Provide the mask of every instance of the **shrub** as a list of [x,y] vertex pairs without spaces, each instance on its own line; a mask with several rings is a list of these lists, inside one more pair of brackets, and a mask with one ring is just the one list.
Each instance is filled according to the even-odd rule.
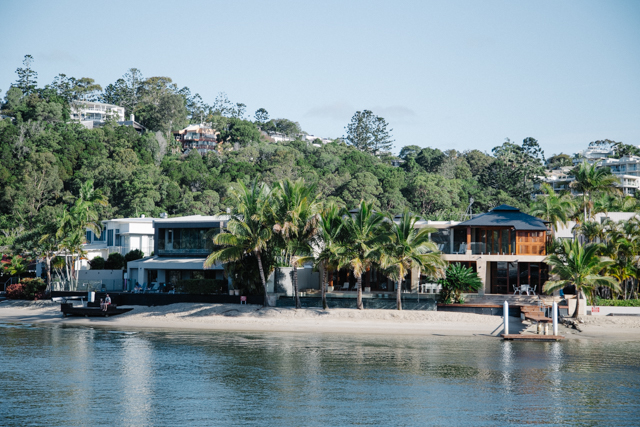
[[7,287],[7,298],[12,299],[22,299],[33,300],[42,298],[46,289],[46,283],[40,278],[23,278],[20,283],[14,284]]
[[105,264],[105,269],[109,269],[114,270],[121,269],[124,267],[125,263],[124,257],[119,253],[116,252],[114,253],[109,254],[108,258]]
[[91,271],[92,270],[101,270],[105,269],[105,266],[106,262],[103,257],[98,256],[87,262],[89,263]]
[[640,307],[640,299],[622,300],[615,300],[601,299],[596,296],[595,306],[604,306],[627,307]]
[[482,283],[479,277],[471,267],[468,268],[459,263],[453,263],[448,266],[445,274],[445,278],[438,281],[442,286],[442,290],[440,294],[440,302],[447,304],[454,302],[463,304],[464,300],[461,294],[464,292],[477,291],[482,287]]
[[132,250],[125,255],[124,258],[124,267],[126,270],[127,266],[127,262],[132,261],[144,258],[144,254],[141,250],[137,249],[133,250]]
[[32,300],[35,299],[41,299],[44,295],[46,289],[46,285],[43,279],[39,278],[26,278],[21,281],[24,286],[24,292],[26,299]]
[[15,283],[17,284],[12,284],[7,287],[6,290],[6,295],[8,299],[25,299],[24,290],[24,285],[21,283]]
[[192,294],[208,294],[219,293],[226,289],[227,283],[225,280],[209,279],[187,279],[185,280],[178,280],[176,286],[176,291]]

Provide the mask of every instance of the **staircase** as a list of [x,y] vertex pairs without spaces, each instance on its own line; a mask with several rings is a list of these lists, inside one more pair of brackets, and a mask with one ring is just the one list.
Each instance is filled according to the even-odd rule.
[[559,302],[562,298],[553,296],[541,295],[517,295],[487,294],[483,296],[475,294],[465,294],[465,303],[469,304],[486,305],[503,305],[504,301],[508,302],[510,306],[520,306],[531,305],[538,306],[541,299],[545,306],[550,306],[554,301]]

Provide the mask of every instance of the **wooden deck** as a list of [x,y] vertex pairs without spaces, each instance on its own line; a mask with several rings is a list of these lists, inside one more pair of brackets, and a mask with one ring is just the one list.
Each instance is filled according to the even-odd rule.
[[501,334],[504,340],[525,341],[560,341],[566,338],[564,336],[554,335],[546,335],[524,334],[512,334],[504,335],[506,334]]

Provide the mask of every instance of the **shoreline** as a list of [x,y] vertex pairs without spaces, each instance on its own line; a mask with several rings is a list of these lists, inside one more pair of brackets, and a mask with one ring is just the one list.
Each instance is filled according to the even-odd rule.
[[[49,301],[5,301],[0,303],[0,323],[19,323],[108,327],[133,330],[195,330],[199,331],[325,333],[379,335],[460,336],[476,337],[480,336],[498,338],[502,331],[502,317],[466,313],[408,310],[361,310],[338,308],[325,311],[318,308],[305,308],[298,310],[291,308],[266,308],[256,305],[181,303],[155,307],[135,306],[133,311],[109,318],[62,317],[59,304]],[[583,339],[605,341],[615,340],[640,341],[640,318],[620,317],[595,317],[587,316],[581,326],[582,332],[559,325],[559,333],[568,340]],[[517,333],[525,329],[529,332],[534,329],[514,317],[510,317],[510,333]]]

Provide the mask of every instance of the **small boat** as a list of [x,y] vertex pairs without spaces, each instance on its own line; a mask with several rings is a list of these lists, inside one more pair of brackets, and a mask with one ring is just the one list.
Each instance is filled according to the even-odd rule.
[[65,317],[68,316],[99,317],[107,317],[125,313],[134,309],[132,308],[120,308],[113,304],[109,305],[106,311],[102,310],[99,306],[97,307],[75,306],[71,303],[61,303],[61,311]]

